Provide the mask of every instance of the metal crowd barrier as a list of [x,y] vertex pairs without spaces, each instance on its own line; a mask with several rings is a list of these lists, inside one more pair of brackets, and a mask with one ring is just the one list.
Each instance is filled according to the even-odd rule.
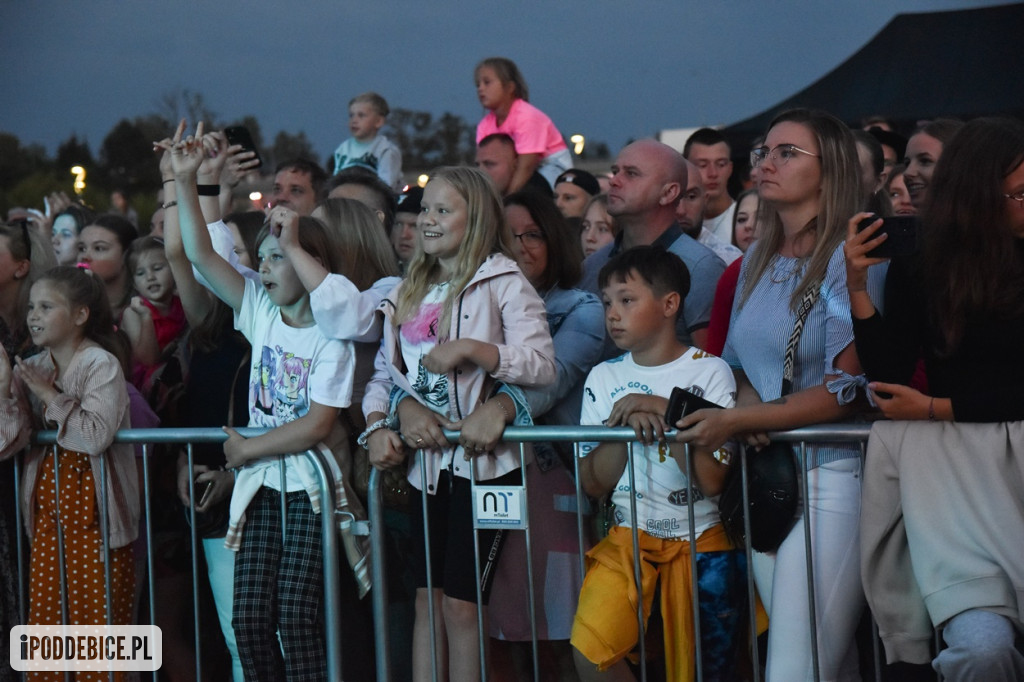
[[[315,449],[304,452],[317,473],[320,487],[323,563],[325,636],[328,680],[341,680],[341,650],[335,643],[340,641],[341,623],[339,576],[340,547],[336,530],[334,481],[321,453]],[[151,446],[159,444],[185,444],[189,471],[194,472],[193,443],[223,443],[228,437],[221,428],[159,428],[121,430],[115,436],[115,442],[141,445],[143,469],[143,516],[145,520],[147,584],[151,622],[155,622],[156,607],[150,471]],[[193,591],[192,598],[195,639],[196,680],[202,681],[202,642],[199,619],[199,540],[195,531],[194,489],[190,485],[190,536]],[[27,579],[20,503],[21,495],[20,455],[15,461],[15,482],[17,538],[17,558],[19,570],[19,615],[22,623],[27,623]],[[100,489],[100,513],[104,555],[106,610],[109,625],[112,618],[112,599],[110,549],[106,540],[109,530],[106,496],[105,460],[100,459],[100,471],[93,474]],[[58,527],[58,552],[61,587],[61,611],[63,619],[67,623],[67,594],[64,561],[63,532]],[[60,471],[56,446],[56,430],[36,433],[32,443],[54,446],[49,455],[54,457],[55,475]],[[251,438],[267,432],[262,428],[237,428],[237,432],[244,437]],[[286,530],[286,496],[281,494],[282,520],[282,535]],[[59,510],[59,474],[56,478],[57,505]],[[174,661],[164,658],[164,665],[175,665]],[[284,490],[284,470],[282,466],[282,490]],[[157,680],[159,675],[154,671],[152,679]],[[66,673],[65,678],[71,680],[71,673]]]
[[[584,495],[579,484],[579,442],[635,442],[635,433],[630,427],[610,428],[598,426],[536,426],[505,428],[502,441],[520,443],[521,465],[525,460],[525,442],[575,442],[575,468],[580,581],[585,573],[584,552],[585,540]],[[374,470],[370,477],[369,509],[373,563],[373,602],[378,682],[391,682],[391,670],[388,631],[388,605],[383,508],[378,471]],[[796,450],[798,472],[806,471],[807,443],[859,443],[863,454],[871,424],[840,424],[816,426],[769,434],[772,440],[793,442]],[[815,681],[820,680],[811,543],[811,524],[805,521],[804,527],[812,653]],[[534,680],[540,679],[532,553],[528,505],[523,505],[526,517],[525,539],[532,634],[532,661]],[[747,544],[746,553],[751,640],[750,651],[753,679],[760,681],[759,654],[756,633],[755,592],[753,570],[753,552]],[[699,591],[694,589],[693,610],[697,681],[703,680],[700,640]],[[480,588],[480,566],[477,560],[478,630],[482,679],[487,680],[487,671]],[[634,575],[638,594],[642,594],[638,537],[636,531],[636,497],[631,496],[630,512],[633,526]],[[641,598],[637,609],[641,680],[648,679],[644,643],[645,625]],[[434,681],[438,681],[437,656],[437,638],[434,629],[433,598],[428,603]],[[877,628],[873,628],[875,677],[880,680],[882,664]],[[692,496],[688,496],[690,546],[696,545]],[[628,448],[627,471],[631,488],[635,490],[633,445]],[[747,503],[746,447],[741,452],[745,507]],[[691,569],[695,585],[697,576],[696,553],[690,551]],[[686,476],[691,479],[692,455],[686,447]],[[809,499],[807,476],[801,475],[803,500]],[[450,442],[458,442],[458,432],[445,431]],[[429,552],[429,523],[424,523],[425,542]],[[427,513],[426,496],[420,496],[425,517]],[[524,475],[522,485],[528,498],[527,480]],[[810,514],[809,506],[804,505],[804,514]],[[428,574],[428,592],[433,585]],[[749,538],[749,517],[745,519]]]

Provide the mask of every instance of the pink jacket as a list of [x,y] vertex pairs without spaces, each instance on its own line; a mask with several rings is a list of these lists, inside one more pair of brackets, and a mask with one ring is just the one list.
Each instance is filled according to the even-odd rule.
[[[112,444],[116,430],[130,428],[129,403],[125,380],[118,359],[94,343],[88,341],[79,348],[57,384],[60,394],[45,408],[17,377],[12,377],[12,397],[0,397],[0,460],[12,456],[28,444],[32,430],[56,428],[58,446],[89,455],[94,478],[97,507],[101,504],[100,461],[105,461],[108,501],[110,541],[111,548],[126,546],[137,538],[140,513],[138,477],[131,444]],[[43,459],[50,450],[49,446],[34,446],[24,459],[21,504],[27,534],[31,538],[34,530],[36,484]],[[33,366],[52,372],[55,366],[49,353],[43,352],[26,360]]]
[[[470,338],[495,344],[499,351],[499,367],[490,375],[474,365],[461,366],[449,373],[449,418],[454,421],[465,417],[492,395],[496,381],[525,387],[546,386],[556,379],[553,344],[547,323],[543,301],[522,274],[515,262],[502,254],[491,254],[481,266],[474,277],[457,297],[452,315],[450,339]],[[402,361],[399,337],[393,319],[400,283],[379,306],[389,324],[385,324],[381,348],[376,359],[374,376],[367,388],[363,403],[364,416],[375,412],[390,413],[389,397],[392,387],[397,387],[418,398],[401,369]],[[461,445],[441,451],[429,449],[426,454],[427,472],[421,472],[416,458],[410,466],[409,481],[421,490],[424,478],[428,483],[428,492],[434,492],[441,470],[449,467],[454,475],[469,479],[471,470],[464,460]],[[518,447],[500,444],[495,451],[476,458],[476,480],[489,480],[503,475],[519,467]]]

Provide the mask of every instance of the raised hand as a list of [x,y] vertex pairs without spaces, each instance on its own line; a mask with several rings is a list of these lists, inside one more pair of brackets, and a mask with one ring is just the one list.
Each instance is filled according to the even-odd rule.
[[275,206],[268,211],[267,218],[270,234],[278,239],[279,247],[286,251],[290,249],[299,247],[298,232],[299,215],[286,206]]
[[237,186],[244,176],[260,166],[260,162],[256,157],[256,151],[247,151],[239,144],[228,146],[226,151],[227,160],[222,172],[221,183],[233,187]]
[[54,386],[55,378],[55,371],[46,372],[27,363],[19,357],[16,361],[16,366],[14,371],[26,386],[44,405],[48,405],[50,401],[60,393]]
[[203,123],[199,121],[194,135],[185,136],[186,121],[182,119],[169,143],[165,140],[154,143],[154,147],[169,150],[171,158],[171,167],[176,177],[189,182],[193,182],[204,157],[204,151],[202,143],[203,129]]
[[227,151],[227,142],[222,132],[218,131],[213,131],[202,136],[202,143],[204,151],[204,157],[197,174],[199,182],[203,184],[219,184],[222,171],[228,158]]
[[[870,266],[883,262],[888,259],[867,257],[867,253],[888,239],[886,234],[877,235],[877,230],[881,227],[882,219],[871,213],[863,212],[855,215],[848,221],[847,239],[844,243],[844,250],[847,278],[847,287],[851,292],[864,291],[867,285],[867,273]],[[874,217],[878,218],[863,230],[858,230],[861,221]]]

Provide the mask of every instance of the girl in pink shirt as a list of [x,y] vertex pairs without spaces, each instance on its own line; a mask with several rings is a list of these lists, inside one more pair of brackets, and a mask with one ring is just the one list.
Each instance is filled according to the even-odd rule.
[[521,189],[536,170],[553,186],[556,178],[564,171],[572,167],[571,155],[561,134],[547,115],[529,103],[529,94],[525,80],[514,62],[506,58],[494,57],[481,61],[475,68],[474,76],[478,97],[482,105],[488,112],[478,124],[476,138],[478,144],[486,136],[496,133],[508,134],[514,141],[518,162],[508,193],[512,193]]

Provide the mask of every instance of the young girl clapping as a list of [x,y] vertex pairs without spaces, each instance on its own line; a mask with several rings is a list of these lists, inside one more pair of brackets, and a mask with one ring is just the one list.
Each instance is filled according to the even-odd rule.
[[[380,306],[386,320],[377,370],[362,402],[369,426],[362,439],[368,442],[371,461],[380,468],[406,466],[408,447],[425,450],[425,468],[413,457],[408,479],[428,496],[434,595],[428,594],[421,504],[413,504],[412,552],[418,573],[414,650],[415,679],[430,679],[431,669],[428,600],[434,599],[444,620],[435,624],[440,630],[438,664],[443,679],[472,680],[481,675],[477,644],[475,561],[482,561],[484,601],[488,593],[487,562],[494,560],[501,540],[497,531],[480,531],[481,557],[474,556],[469,459],[474,458],[476,481],[508,485],[519,481],[519,450],[498,442],[505,425],[527,412],[514,387],[546,385],[555,379],[554,353],[542,302],[507,252],[502,204],[486,175],[469,168],[437,169],[425,188],[418,228],[421,236],[405,279]],[[461,429],[459,444],[448,444],[443,428]],[[499,394],[499,381],[512,388]]]
[[[86,270],[62,265],[45,273],[32,287],[29,298],[27,321],[32,341],[46,351],[25,360],[18,358],[13,372],[5,352],[0,348],[0,458],[10,457],[26,445],[33,430],[57,429],[57,465],[47,446],[34,446],[25,459],[21,502],[27,535],[32,539],[29,624],[107,624],[102,519],[106,514],[111,578],[111,624],[130,624],[135,568],[130,544],[137,537],[140,509],[136,468],[131,444],[112,444],[116,430],[129,428],[128,394],[122,369],[128,346],[117,337],[104,284]],[[67,622],[62,616],[57,536],[62,531],[67,588]],[[106,679],[107,673],[79,673],[77,679]],[[106,509],[101,508],[104,493],[99,472],[104,472]]]

